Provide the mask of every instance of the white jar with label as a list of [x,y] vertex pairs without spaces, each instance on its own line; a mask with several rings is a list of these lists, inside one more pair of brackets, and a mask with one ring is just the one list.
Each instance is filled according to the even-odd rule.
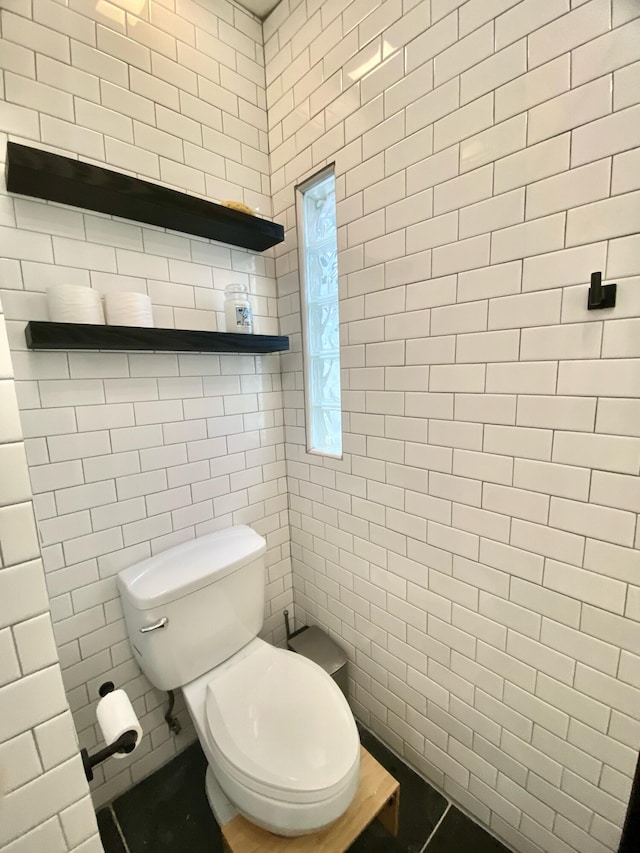
[[249,299],[247,286],[240,283],[228,285],[225,289],[225,326],[227,332],[253,334],[253,321],[251,305]]

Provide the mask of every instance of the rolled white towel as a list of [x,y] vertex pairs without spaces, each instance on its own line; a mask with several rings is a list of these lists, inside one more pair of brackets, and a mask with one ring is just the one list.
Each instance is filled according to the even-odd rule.
[[148,295],[135,292],[113,292],[105,294],[105,308],[107,324],[111,325],[145,327],[154,327],[151,301]]
[[47,292],[49,314],[51,321],[56,322],[91,324],[99,325],[105,323],[102,299],[99,292],[88,287],[73,285],[56,285],[49,288]]

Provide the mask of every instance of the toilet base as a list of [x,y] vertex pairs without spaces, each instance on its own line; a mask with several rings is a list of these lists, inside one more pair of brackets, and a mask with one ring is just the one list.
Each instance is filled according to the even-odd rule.
[[361,746],[360,783],[355,797],[344,814],[328,827],[312,834],[289,838],[277,836],[257,826],[238,814],[227,823],[221,825],[224,853],[344,853],[367,826],[376,819],[393,835],[397,835],[399,808],[399,783]]
[[211,767],[208,765],[205,780],[205,788],[210,807],[220,828],[239,814],[238,810],[229,799],[220,786]]

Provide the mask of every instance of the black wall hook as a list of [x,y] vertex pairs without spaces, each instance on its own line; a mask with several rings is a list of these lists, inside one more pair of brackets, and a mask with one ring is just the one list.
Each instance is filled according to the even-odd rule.
[[614,283],[602,286],[602,274],[599,270],[591,274],[591,281],[588,296],[588,310],[611,308],[615,306],[616,300],[617,284]]

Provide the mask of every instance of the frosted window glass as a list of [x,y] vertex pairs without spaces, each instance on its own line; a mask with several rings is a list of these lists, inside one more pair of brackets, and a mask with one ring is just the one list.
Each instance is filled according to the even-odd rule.
[[305,368],[307,387],[307,437],[310,450],[333,455],[342,455],[340,366],[338,296],[337,241],[335,178],[333,173],[326,174],[309,184],[302,192],[302,268],[303,303],[305,314]]

